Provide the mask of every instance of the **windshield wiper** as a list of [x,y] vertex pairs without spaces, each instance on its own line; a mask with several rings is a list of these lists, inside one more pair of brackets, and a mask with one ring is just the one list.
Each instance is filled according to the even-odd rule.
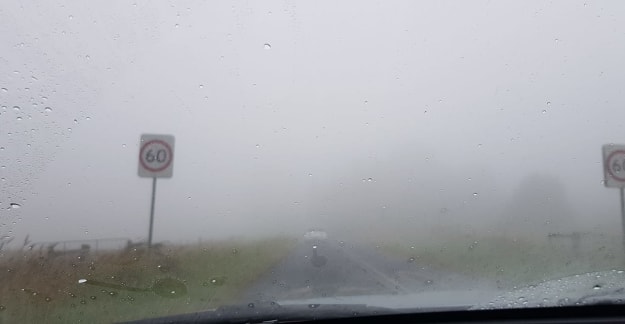
[[207,311],[134,321],[128,323],[235,323],[274,323],[300,321],[305,321],[334,318],[345,318],[357,316],[367,316],[387,314],[395,314],[399,311],[389,308],[368,306],[363,304],[312,304],[280,305],[274,302],[269,303],[223,306],[211,311]]

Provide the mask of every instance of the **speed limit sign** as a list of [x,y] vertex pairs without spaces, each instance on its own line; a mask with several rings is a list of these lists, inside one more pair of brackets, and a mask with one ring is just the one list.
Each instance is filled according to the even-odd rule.
[[173,173],[174,143],[174,136],[170,135],[142,134],[140,142],[138,174],[140,177],[161,178],[168,178],[172,177]]
[[625,145],[608,144],[603,146],[604,181],[606,187],[625,187]]

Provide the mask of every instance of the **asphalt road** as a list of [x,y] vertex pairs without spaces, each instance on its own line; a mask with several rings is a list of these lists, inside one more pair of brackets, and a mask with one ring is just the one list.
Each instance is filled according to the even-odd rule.
[[[484,287],[485,283],[456,273],[430,268],[413,259],[402,259],[383,255],[374,247],[365,247],[333,240],[317,241],[302,240],[290,255],[285,258],[268,273],[261,277],[243,296],[243,302],[261,303],[275,301],[307,299],[340,296],[379,295],[397,295],[454,289],[455,290],[469,290],[475,287]],[[312,246],[317,245],[316,257]]]

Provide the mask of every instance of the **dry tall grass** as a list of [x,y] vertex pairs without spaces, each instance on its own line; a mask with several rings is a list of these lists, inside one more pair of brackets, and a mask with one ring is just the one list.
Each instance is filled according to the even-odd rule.
[[[253,281],[288,253],[294,242],[284,237],[251,242],[227,241],[182,246],[178,245],[164,246],[149,253],[144,248],[83,254],[78,253],[53,257],[39,251],[26,249],[3,251],[0,257],[0,323],[68,322],[111,322],[205,310],[226,303],[236,302],[237,297]],[[149,290],[156,281],[165,278],[171,278],[182,281],[187,286],[187,293],[179,298],[164,298]],[[80,279],[108,284],[110,287],[79,284]],[[144,288],[148,291],[136,291],[115,288],[114,284],[130,288]]]

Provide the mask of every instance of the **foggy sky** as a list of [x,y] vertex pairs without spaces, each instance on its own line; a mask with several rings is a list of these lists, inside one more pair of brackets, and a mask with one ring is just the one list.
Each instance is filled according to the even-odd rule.
[[[22,238],[28,233],[34,241],[120,237],[144,239],[147,233],[151,180],[137,177],[138,144],[141,133],[174,134],[176,142],[173,178],[158,180],[154,240],[191,241],[197,239],[300,233],[315,226],[346,235],[429,235],[440,230],[493,231],[511,226],[509,213],[525,180],[536,176],[554,180],[555,194],[567,212],[579,230],[616,231],[620,228],[618,190],[604,188],[600,145],[625,142],[625,102],[622,87],[625,82],[625,6],[624,2],[561,1],[549,2],[381,2],[363,1],[183,2],[122,1],[62,3],[9,1],[0,8],[0,89],[0,159],[0,235]],[[18,203],[23,207],[11,210],[9,203]]]

